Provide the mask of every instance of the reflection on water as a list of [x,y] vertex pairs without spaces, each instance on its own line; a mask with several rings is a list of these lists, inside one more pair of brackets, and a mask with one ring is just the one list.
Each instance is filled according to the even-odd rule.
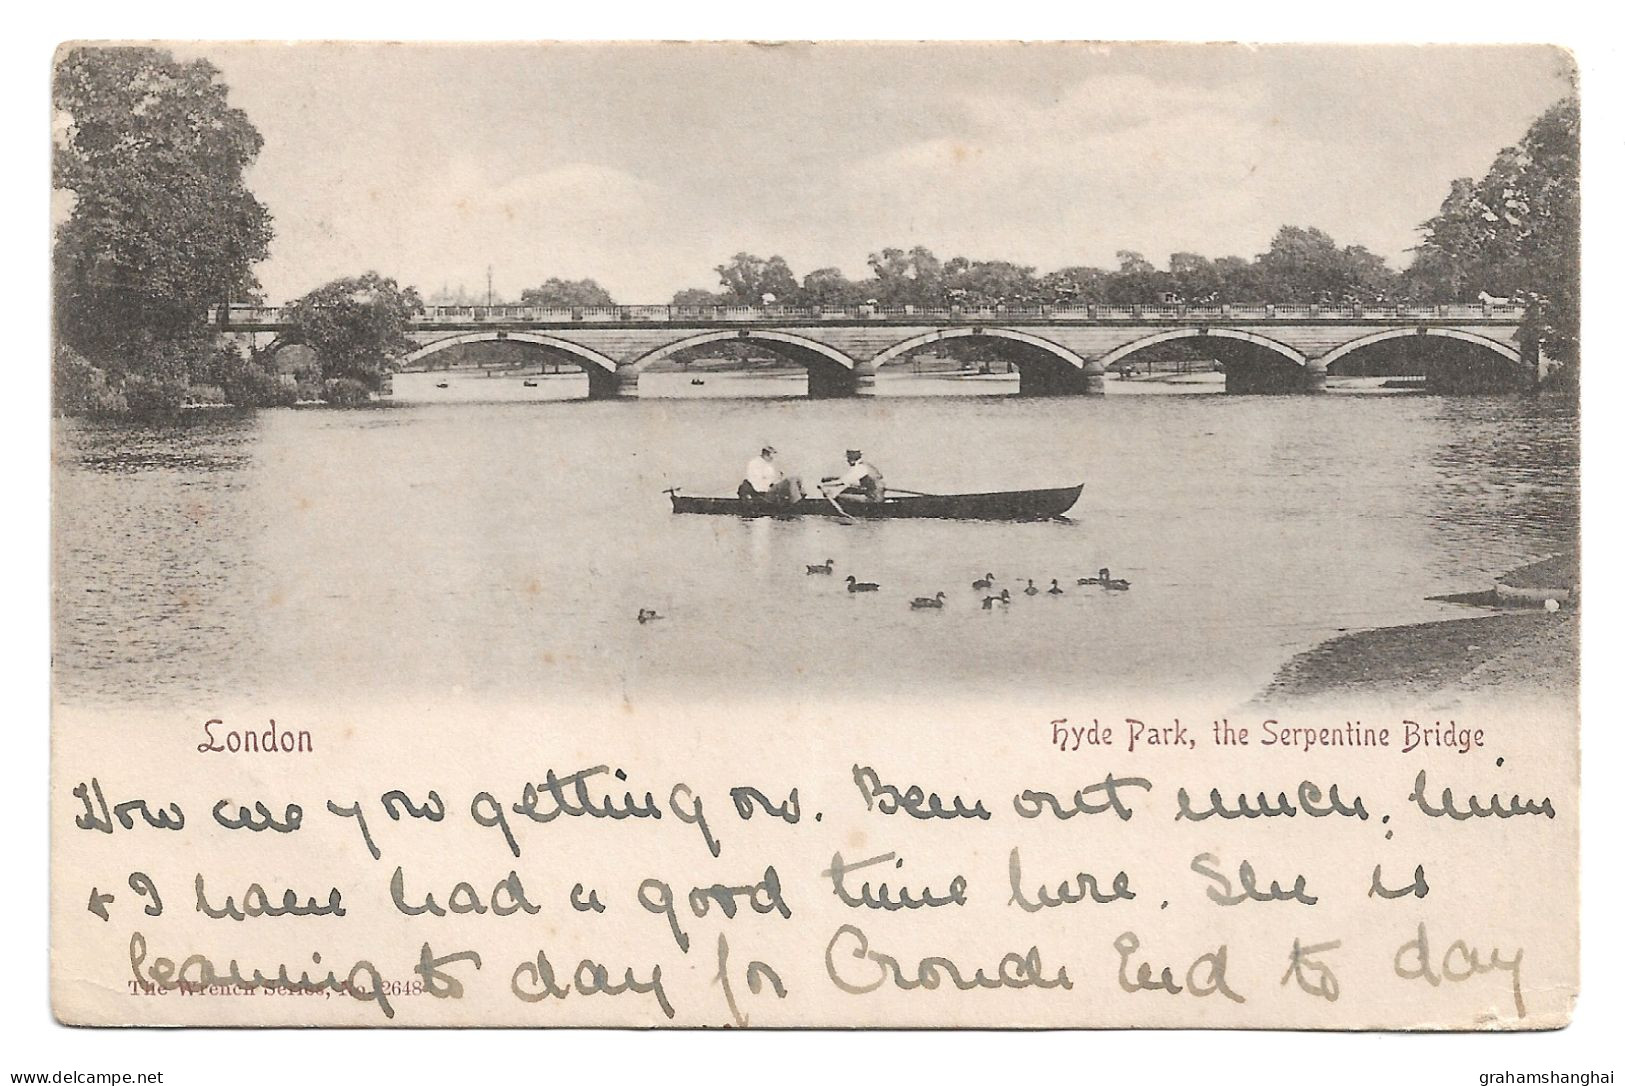
[[[546,698],[560,690],[605,695],[766,690],[815,698],[834,690],[912,694],[1054,690],[1059,698],[1138,690],[1245,700],[1290,655],[1338,631],[1461,614],[1424,596],[1485,586],[1490,576],[1569,544],[1576,534],[1577,423],[1559,410],[1528,398],[1123,396],[1035,399],[958,394],[820,401],[676,395],[637,402],[436,403],[361,411],[280,411],[191,419],[162,430],[63,422],[57,436],[55,660],[60,697],[86,701],[438,693]],[[1071,523],[755,521],[672,515],[661,490],[730,494],[748,456],[769,441],[790,469],[810,478],[837,468],[844,448],[863,447],[895,486],[940,493],[1088,483]],[[969,582],[990,570],[1017,594],[1009,611],[984,611]],[[1134,583],[1124,594],[1074,584],[1103,565]],[[1029,598],[1018,591],[1031,576],[1041,588],[1057,577],[1067,594]],[[946,591],[943,611],[910,611],[908,598]],[[844,592],[847,573],[883,584],[873,597]],[[808,577],[805,565],[833,557],[835,577]],[[638,608],[654,607],[666,620],[640,626]]]

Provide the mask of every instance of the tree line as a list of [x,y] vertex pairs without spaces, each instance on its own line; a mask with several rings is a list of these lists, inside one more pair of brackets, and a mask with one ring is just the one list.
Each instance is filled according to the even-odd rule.
[[[405,332],[423,302],[415,289],[373,271],[327,283],[288,306],[289,328],[277,345],[305,344],[313,359],[290,386],[269,353],[218,345],[213,316],[222,304],[262,301],[253,268],[268,256],[273,217],[248,189],[244,177],[264,142],[206,59],[182,63],[161,48],[81,46],[64,50],[53,73],[53,182],[68,208],[53,238],[55,404],[63,412],[113,416],[171,411],[188,402],[268,406],[315,398],[342,405],[365,401],[379,391],[391,360],[413,346]],[[783,257],[739,253],[715,267],[716,287],[678,291],[674,305],[755,305],[767,300],[791,306],[917,305],[1149,304],[1171,295],[1189,304],[1456,302],[1488,295],[1526,303],[1525,337],[1537,337],[1552,358],[1577,363],[1579,316],[1579,104],[1569,97],[1547,110],[1516,145],[1503,150],[1483,178],[1455,180],[1436,215],[1424,222],[1411,266],[1399,271],[1360,245],[1343,245],[1314,227],[1282,226],[1265,251],[1251,258],[1175,252],[1161,268],[1137,251],[1119,251],[1115,269],[1075,265],[1048,272],[1002,259],[941,258],[925,246],[883,248],[869,255],[867,275],[853,280],[832,266],[797,276]],[[614,305],[613,296],[593,279],[550,279],[521,293],[519,304],[555,307]]]

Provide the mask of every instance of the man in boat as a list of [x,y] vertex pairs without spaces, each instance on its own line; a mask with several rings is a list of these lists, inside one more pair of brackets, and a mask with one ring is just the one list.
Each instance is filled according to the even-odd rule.
[[862,451],[850,449],[846,451],[847,470],[839,476],[826,477],[822,480],[821,489],[829,497],[866,503],[884,501],[885,489],[881,472],[864,458]]
[[803,495],[799,478],[786,476],[775,461],[776,450],[771,445],[762,447],[758,455],[750,460],[746,467],[745,476],[737,491],[740,500],[782,504],[793,504],[801,500]]

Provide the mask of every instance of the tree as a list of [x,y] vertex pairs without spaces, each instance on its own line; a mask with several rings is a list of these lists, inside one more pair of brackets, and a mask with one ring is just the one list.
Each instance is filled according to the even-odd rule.
[[557,278],[550,278],[538,287],[525,289],[521,294],[520,304],[525,306],[556,307],[611,306],[615,303],[609,292],[591,278],[576,280],[564,280]]
[[1499,242],[1485,226],[1482,216],[1489,210],[1480,203],[1473,178],[1456,178],[1437,215],[1422,224],[1423,241],[1407,274],[1419,296],[1429,303],[1454,302],[1500,284],[1494,269],[1507,262],[1509,252],[1504,242]]
[[292,327],[284,335],[285,342],[307,345],[315,352],[324,382],[324,394],[330,401],[348,403],[379,391],[383,374],[391,360],[417,346],[406,334],[411,318],[423,308],[415,288],[400,288],[394,280],[369,272],[359,277],[335,280],[307,294],[287,307],[285,318]]
[[1520,144],[1521,160],[1516,197],[1523,214],[1517,226],[1524,290],[1534,304],[1524,326],[1525,339],[1536,338],[1551,357],[1571,364],[1578,362],[1580,327],[1580,271],[1579,102],[1569,97],[1551,108],[1534,123]]
[[1382,258],[1360,246],[1339,247],[1324,230],[1283,225],[1273,238],[1269,251],[1257,257],[1256,271],[1265,300],[1272,302],[1338,305],[1387,299],[1399,290],[1399,279]]
[[838,268],[830,267],[812,270],[802,279],[801,298],[804,304],[833,307],[859,304],[866,299],[863,286],[849,280]]
[[1337,247],[1333,239],[1323,231],[1312,227],[1282,226],[1273,237],[1269,250],[1257,258],[1258,269],[1271,301],[1281,303],[1312,303],[1333,301],[1341,285]]
[[59,59],[52,79],[56,137],[53,149],[53,187],[71,194],[72,211],[56,232],[54,252],[54,316],[58,338],[100,364],[127,369],[133,344],[201,344],[212,304],[253,297],[258,285],[251,268],[265,258],[272,231],[270,215],[246,188],[243,174],[261,149],[262,138],[243,112],[230,106],[218,70],[204,60],[179,63],[168,52],[153,48],[84,46],[67,50]]
[[1114,305],[1148,304],[1156,302],[1160,291],[1166,286],[1166,276],[1159,272],[1139,251],[1121,250],[1116,253],[1119,264],[1118,270],[1108,275],[1105,282],[1104,300]]
[[1402,279],[1387,264],[1384,258],[1359,245],[1345,246],[1341,253],[1345,277],[1344,300],[1365,303],[1389,301],[1402,291]]
[[943,265],[941,281],[943,289],[949,298],[974,305],[996,305],[1019,306],[1034,303],[1040,294],[1034,268],[1005,261],[970,261],[957,256]]
[[1103,300],[1107,273],[1097,267],[1073,266],[1050,272],[1038,280],[1037,289],[1043,301],[1054,304],[1069,305],[1085,305]]
[[1193,305],[1211,305],[1220,302],[1224,285],[1219,270],[1213,262],[1198,254],[1186,252],[1175,252],[1169,257],[1169,277],[1172,289],[1185,303]]
[[739,252],[729,262],[715,267],[729,305],[761,305],[764,295],[771,294],[779,304],[794,300],[800,286],[784,257],[774,256],[766,260],[748,253]]
[[1116,255],[1119,262],[1119,274],[1128,275],[1149,275],[1156,271],[1156,267],[1139,252],[1130,250],[1119,250]]
[[1579,325],[1579,106],[1572,96],[1555,104],[1535,121],[1517,145],[1502,150],[1482,180],[1457,179],[1437,214],[1422,225],[1423,239],[1410,275],[1419,294],[1433,301],[1474,300],[1480,292],[1497,297],[1517,297],[1529,303],[1524,329],[1525,340],[1538,340],[1552,357],[1567,362],[1577,361]]
[[922,306],[940,305],[945,297],[942,280],[943,264],[931,250],[923,246],[914,246],[911,250],[889,247],[869,255],[867,262],[873,274],[870,297],[887,306],[915,305]]
[[730,297],[717,292],[695,288],[686,288],[675,293],[670,304],[674,306],[714,306],[730,304]]
[[1219,283],[1219,296],[1217,301],[1222,304],[1257,305],[1267,303],[1268,299],[1255,263],[1243,257],[1231,255],[1217,258],[1213,262],[1213,269]]

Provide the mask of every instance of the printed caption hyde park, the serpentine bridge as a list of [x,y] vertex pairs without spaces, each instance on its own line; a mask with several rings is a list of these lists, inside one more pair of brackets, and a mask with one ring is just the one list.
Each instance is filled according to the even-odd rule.
[[[590,399],[633,395],[641,372],[682,350],[737,339],[806,368],[809,397],[850,397],[872,386],[879,368],[933,345],[965,337],[994,342],[1019,371],[1020,392],[1029,396],[1103,393],[1106,373],[1132,365],[1131,356],[1166,343],[1187,340],[1223,367],[1228,393],[1322,391],[1328,374],[1361,373],[1372,359],[1407,351],[1432,391],[1526,388],[1539,383],[1549,367],[1537,348],[1519,347],[1520,306],[1488,303],[1433,306],[1195,305],[955,307],[605,306],[562,308],[515,306],[430,306],[415,316],[408,335],[421,346],[396,360],[397,369],[431,365],[430,356],[453,346],[499,341],[530,345],[551,361],[569,361],[587,372]],[[280,347],[290,327],[279,307],[233,306],[219,314],[219,332],[255,346]]]

